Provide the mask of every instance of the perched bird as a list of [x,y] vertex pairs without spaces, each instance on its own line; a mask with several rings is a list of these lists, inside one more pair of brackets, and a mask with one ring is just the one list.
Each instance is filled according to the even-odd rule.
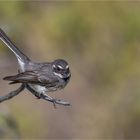
[[8,76],[3,79],[6,80],[11,81],[10,84],[22,83],[21,90],[21,91],[25,88],[26,88],[32,93],[39,98],[42,98],[51,102],[64,105],[71,105],[67,102],[65,102],[61,100],[55,99],[47,95],[48,92],[56,91],[57,90],[62,89],[66,86],[70,79],[71,75],[68,63],[64,60],[62,59],[58,59],[51,62],[37,63],[34,62],[29,59],[29,57],[28,57],[18,49],[8,37],[5,32],[1,29],[0,30],[0,38],[6,45],[15,55],[18,61],[19,67],[19,73],[16,75],[12,76]]

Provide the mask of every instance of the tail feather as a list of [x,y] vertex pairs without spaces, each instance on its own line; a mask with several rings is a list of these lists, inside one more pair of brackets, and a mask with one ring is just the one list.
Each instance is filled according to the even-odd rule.
[[3,80],[14,81],[15,80],[15,76],[7,76],[3,78]]
[[8,77],[4,77],[3,80],[5,80],[12,81],[8,84],[15,84],[19,83],[16,79],[15,81],[16,76],[6,76]]
[[4,31],[0,28],[0,38],[6,45],[16,56],[18,60],[19,61],[24,62],[22,63],[29,61],[30,59],[18,49],[8,37]]
[[12,84],[16,84],[20,82],[14,81],[9,83],[11,85]]

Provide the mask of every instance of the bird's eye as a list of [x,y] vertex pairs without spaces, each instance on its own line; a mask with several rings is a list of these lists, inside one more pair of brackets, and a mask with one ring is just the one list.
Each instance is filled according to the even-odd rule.
[[63,67],[59,65],[53,65],[54,70],[58,72],[59,72],[63,71]]
[[61,71],[61,68],[60,67],[56,67],[57,72],[58,71]]

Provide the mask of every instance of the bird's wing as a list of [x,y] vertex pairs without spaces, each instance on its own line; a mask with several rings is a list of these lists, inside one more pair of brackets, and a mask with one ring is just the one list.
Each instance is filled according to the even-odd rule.
[[52,85],[50,84],[54,83],[58,82],[58,80],[53,78],[48,77],[50,76],[44,75],[40,75],[38,71],[25,71],[27,72],[23,72],[13,76],[8,76],[3,78],[4,80],[13,81],[9,84],[22,83],[32,83],[34,84],[47,85],[45,84]]

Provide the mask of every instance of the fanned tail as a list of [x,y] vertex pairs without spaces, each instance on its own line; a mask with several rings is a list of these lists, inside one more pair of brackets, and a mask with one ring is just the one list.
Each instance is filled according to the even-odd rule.
[[30,59],[17,48],[14,44],[9,38],[4,31],[0,28],[0,38],[6,45],[15,55],[17,57],[18,61],[24,63],[29,61]]

